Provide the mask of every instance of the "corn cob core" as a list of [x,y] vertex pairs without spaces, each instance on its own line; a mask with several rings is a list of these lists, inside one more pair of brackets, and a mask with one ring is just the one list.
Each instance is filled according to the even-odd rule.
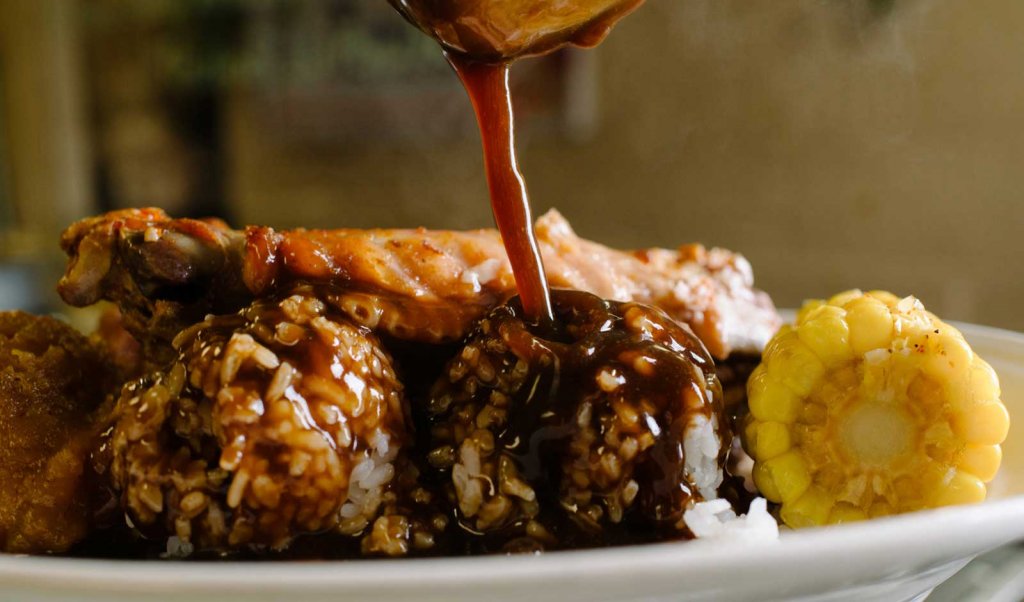
[[900,299],[890,293],[849,291],[825,301],[810,301],[799,311],[795,324],[783,327],[767,345],[762,362],[748,381],[749,412],[743,431],[744,446],[755,461],[753,479],[764,497],[780,505],[780,518],[791,527],[838,523],[939,506],[983,501],[987,483],[996,475],[1001,459],[1001,446],[1010,422],[1001,400],[998,379],[991,366],[974,354],[961,333],[929,312],[913,296]]

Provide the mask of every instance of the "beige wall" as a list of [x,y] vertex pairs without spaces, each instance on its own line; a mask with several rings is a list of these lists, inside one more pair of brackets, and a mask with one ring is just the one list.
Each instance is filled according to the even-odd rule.
[[3,79],[3,96],[0,100],[7,138],[11,195],[19,228],[11,240],[0,240],[0,256],[32,255],[56,247],[54,235],[69,222],[92,211],[92,186],[81,84],[81,64],[75,3],[65,0],[0,0],[0,75]]
[[[0,287],[13,287],[2,294],[5,302],[28,308],[57,307],[60,301],[53,286],[63,270],[64,261],[58,245],[58,233],[70,222],[94,211],[93,188],[80,59],[81,51],[75,3],[68,0],[0,0],[0,107],[5,146],[3,171],[11,206],[4,208],[14,219],[13,229],[0,232],[0,269],[4,276]],[[16,262],[16,267],[8,272],[6,262]]]
[[[853,286],[916,293],[946,317],[1024,329],[1024,261],[1024,134],[1024,2],[1010,0],[896,0],[892,15],[874,20],[849,8],[847,0],[652,0],[624,22],[598,52],[601,115],[600,130],[586,143],[569,143],[556,136],[527,136],[520,141],[520,154],[538,212],[556,205],[583,234],[620,246],[671,245],[694,239],[743,251],[753,262],[760,282],[783,306]],[[396,150],[297,148],[273,143],[245,95],[237,95],[228,106],[231,197],[243,220],[281,225],[414,225],[468,227],[490,223],[476,138],[435,148],[425,144]]]

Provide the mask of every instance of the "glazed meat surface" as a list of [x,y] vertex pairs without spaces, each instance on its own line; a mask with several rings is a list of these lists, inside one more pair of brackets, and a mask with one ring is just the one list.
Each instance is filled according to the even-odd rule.
[[115,369],[104,352],[69,326],[52,318],[33,316],[19,312],[0,312],[0,551],[27,553],[62,552],[86,536],[90,529],[98,488],[89,465],[89,454],[96,439],[95,416],[107,392],[116,385]]
[[[514,294],[515,285],[500,238],[495,230],[458,231],[406,230],[276,230],[260,226],[235,231],[218,222],[170,218],[159,209],[120,210],[76,223],[63,233],[62,246],[71,260],[58,288],[66,302],[81,307],[105,298],[119,304],[127,328],[148,346],[151,358],[166,352],[177,331],[199,321],[208,313],[230,313],[257,299],[304,281],[330,289],[325,298],[357,323],[398,338],[432,343],[461,340],[485,312]],[[781,322],[768,296],[754,288],[751,267],[743,257],[725,250],[686,244],[677,250],[655,249],[621,252],[578,237],[560,214],[551,211],[537,221],[537,235],[551,286],[584,290],[608,299],[652,304],[691,327],[715,358],[724,359],[734,352],[758,353]]]

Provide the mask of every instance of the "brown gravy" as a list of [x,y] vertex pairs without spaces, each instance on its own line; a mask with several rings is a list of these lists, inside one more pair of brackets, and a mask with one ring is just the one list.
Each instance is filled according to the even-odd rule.
[[532,217],[524,179],[518,168],[515,150],[514,119],[508,80],[511,62],[520,57],[545,53],[565,45],[594,46],[604,39],[616,21],[641,5],[644,0],[578,0],[574,2],[553,2],[549,0],[388,0],[404,17],[440,43],[448,60],[460,78],[471,100],[481,133],[486,171],[494,217],[510,261],[526,319],[536,324],[554,320],[543,263],[534,235]]
[[471,100],[481,131],[486,172],[490,191],[493,214],[510,262],[525,313],[528,319],[536,323],[553,319],[550,297],[542,260],[535,238],[530,206],[525,183],[516,161],[514,134],[514,120],[508,83],[509,67],[508,63],[485,63],[475,62],[464,57],[445,53],[462,81]]
[[[474,552],[501,552],[580,548],[683,538],[680,520],[689,501],[702,499],[686,467],[683,443],[692,420],[699,415],[713,422],[721,412],[722,392],[713,361],[697,337],[659,310],[637,304],[607,301],[584,292],[558,289],[551,292],[557,322],[551,327],[534,327],[525,320],[518,298],[494,309],[467,340],[466,352],[454,358],[436,383],[427,403],[438,457],[479,439],[482,428],[492,433],[480,454],[480,473],[493,484],[485,504],[505,490],[502,462],[533,489],[538,508],[507,498],[513,509],[502,519],[479,523],[473,513],[465,515],[460,504],[453,504],[467,546]],[[612,473],[603,472],[595,458],[623,453],[621,441],[650,439],[641,453],[624,455]],[[492,367],[497,376],[485,383],[470,375],[478,363]],[[619,493],[627,480],[639,487],[636,499],[622,502]],[[616,384],[610,388],[599,387],[599,374],[615,375]],[[540,523],[546,535],[531,534],[530,522]],[[718,436],[729,441],[728,425],[718,426]],[[525,376],[516,376],[520,365],[526,366]],[[725,460],[726,446],[721,447],[719,463]],[[629,415],[644,416],[642,421],[622,417]]]

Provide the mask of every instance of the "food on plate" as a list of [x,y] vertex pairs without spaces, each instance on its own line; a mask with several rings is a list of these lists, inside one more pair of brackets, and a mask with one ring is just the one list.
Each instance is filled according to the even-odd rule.
[[[132,210],[91,218],[72,226],[64,239],[71,258],[60,292],[78,305],[109,299],[119,305],[90,340],[51,320],[8,313],[6,368],[25,391],[52,395],[33,407],[7,399],[5,432],[20,433],[29,456],[9,454],[4,469],[47,495],[30,497],[12,487],[4,504],[6,551],[61,552],[86,537],[85,553],[101,549],[113,514],[136,539],[131,547],[107,542],[104,553],[134,557],[360,557],[524,552],[702,538],[765,541],[777,536],[776,518],[794,528],[980,500],[996,470],[1007,423],[994,371],[971,351],[957,331],[929,313],[912,297],[853,292],[805,305],[794,325],[783,327],[768,296],[754,288],[750,264],[732,252],[695,246],[622,253],[582,239],[555,213],[540,218],[537,237],[552,280],[550,321],[526,313],[496,231],[230,229],[216,221],[174,220],[155,210]],[[47,409],[37,426],[26,427],[24,408]],[[751,487],[743,487],[745,453],[753,457]],[[47,468],[25,479],[30,463]]]
[[218,552],[257,547],[285,548],[296,535],[334,530],[352,536],[362,535],[377,517],[395,471],[394,462],[411,435],[406,421],[402,385],[398,382],[390,356],[373,334],[348,320],[305,289],[283,298],[258,301],[236,314],[211,317],[182,331],[173,343],[178,356],[164,369],[125,386],[114,409],[104,453],[110,459],[112,487],[119,493],[132,524],[151,537],[173,537],[183,545],[202,551]]
[[761,495],[780,505],[779,516],[788,526],[797,527],[838,523],[946,505],[979,502],[986,497],[986,483],[996,476],[1009,423],[995,371],[973,352],[958,330],[929,313],[915,297],[898,298],[887,292],[848,291],[826,301],[808,302],[799,313],[795,324],[783,327],[767,346],[761,363],[749,380],[749,416],[744,430],[746,448],[754,458],[753,478]]
[[[170,344],[179,331],[209,315],[235,312],[255,299],[284,292],[297,283],[328,284],[336,289],[339,308],[357,323],[398,338],[426,342],[457,342],[469,332],[474,321],[516,292],[516,284],[498,232],[492,229],[471,231],[405,230],[278,230],[257,226],[232,231],[219,222],[170,218],[158,208],[115,211],[75,223],[64,232],[60,241],[70,261],[58,289],[66,303],[84,307],[106,298],[119,306],[126,328],[156,356],[171,357]],[[754,288],[751,266],[742,256],[725,250],[685,244],[677,250],[655,249],[622,252],[578,237],[564,217],[553,211],[538,219],[535,230],[549,281],[552,287],[584,290],[605,298],[655,305],[691,327],[718,360],[735,354],[757,354],[781,323],[768,295]]]
[[498,307],[477,323],[476,328],[439,377],[428,402],[434,448],[429,453],[430,464],[449,475],[448,490],[461,525],[469,532],[482,534],[493,549],[518,549],[606,545],[613,542],[678,538],[685,535],[684,511],[700,500],[717,498],[731,436],[712,359],[694,333],[655,308],[635,303],[613,303],[579,291],[552,290],[556,326],[549,328],[526,322],[519,300]]
[[63,552],[87,535],[93,523],[95,508],[102,504],[103,497],[88,457],[98,434],[95,417],[107,394],[117,383],[117,374],[104,350],[64,323],[52,318],[7,311],[0,313],[0,551],[27,553]]
[[88,535],[104,539],[118,510],[137,544],[120,552],[127,557],[356,557],[521,552],[704,538],[769,541],[778,536],[776,517],[796,528],[984,499],[986,482],[995,476],[1008,423],[995,374],[952,329],[910,297],[854,291],[804,306],[795,325],[783,327],[769,296],[754,288],[751,266],[737,253],[688,244],[673,250],[617,251],[579,237],[556,211],[534,222],[515,154],[508,67],[513,59],[568,44],[593,45],[642,0],[391,1],[403,15],[439,40],[468,93],[479,122],[496,231],[233,229],[218,220],[172,219],[159,209],[128,209],[88,218],[66,229],[60,243],[70,259],[58,293],[72,306],[115,303],[91,342],[54,321],[17,314],[0,315],[0,480],[0,534],[6,551],[61,552]]
[[[524,182],[516,166],[508,72],[511,59],[569,44],[594,45],[641,0],[592,0],[577,2],[433,2],[393,1],[402,14],[447,45],[446,56],[464,83],[480,122],[497,231],[457,232],[414,230],[231,230],[218,221],[172,220],[157,209],[120,211],[82,221],[65,231],[61,242],[71,261],[58,289],[66,302],[81,307],[105,298],[118,304],[127,329],[140,341],[153,376],[126,388],[115,412],[113,483],[138,523],[161,523],[181,547],[232,551],[266,545],[279,550],[302,534],[328,530],[363,536],[362,554],[542,548],[612,543],[600,535],[622,524],[620,540],[638,542],[690,535],[682,515],[695,501],[716,498],[731,440],[731,421],[742,411],[743,381],[780,321],[768,296],[754,289],[749,263],[732,253],[695,246],[624,253],[578,238],[561,216],[552,212],[534,228]],[[245,307],[288,302],[300,286],[304,300],[356,339],[366,338],[388,364],[388,343],[405,358],[457,355],[441,373],[437,360],[394,369],[406,382],[389,377],[382,390],[397,401],[388,416],[411,418],[381,453],[361,443],[322,451],[328,459],[374,453],[401,472],[383,516],[376,516],[384,494],[351,489],[363,464],[353,461],[325,477],[269,469],[289,465],[296,446],[264,420],[277,406],[298,414],[274,384],[296,352],[257,335],[292,322],[246,317]],[[551,378],[555,389],[505,418],[520,427],[518,444],[499,432],[502,403],[526,392],[515,378]],[[238,385],[224,375],[233,341],[243,341],[261,375]],[[519,332],[518,337],[562,346],[550,354],[519,348],[486,327],[491,322]],[[479,381],[493,352],[513,362],[492,376],[507,378],[483,400]],[[346,370],[313,369],[317,381],[359,395]],[[255,471],[238,465],[238,433],[258,443]],[[248,423],[224,425],[221,406],[234,407],[244,397]],[[314,415],[292,429],[314,443],[326,428]],[[548,436],[531,457],[515,461],[515,445]],[[624,364],[625,349],[658,359],[656,367]],[[559,293],[562,314],[553,311],[548,285],[592,293]],[[333,413],[341,426],[361,415],[339,408]],[[396,475],[391,471],[369,480],[382,488]],[[200,489],[181,484],[186,468]],[[292,504],[292,490],[315,497]],[[424,381],[440,381],[424,400]],[[625,525],[643,525],[645,532],[628,532]],[[472,364],[473,376],[455,373]],[[712,355],[723,367],[721,384]],[[493,488],[484,500],[481,481]],[[733,404],[726,410],[722,384]]]
[[[294,549],[295,540],[330,532],[359,542],[359,554],[384,555],[560,548],[690,537],[681,515],[694,501],[716,498],[732,436],[732,417],[742,411],[746,378],[780,320],[768,296],[754,288],[751,266],[739,255],[698,245],[624,253],[578,238],[558,213],[542,217],[537,230],[555,285],[599,291],[604,297],[642,299],[662,309],[632,301],[613,303],[580,291],[556,290],[559,321],[542,327],[524,322],[509,264],[496,231],[453,232],[420,230],[275,231],[261,226],[234,232],[219,222],[171,219],[157,210],[128,210],[84,220],[68,229],[62,240],[71,258],[59,291],[74,305],[108,299],[119,304],[122,324],[143,344],[147,375],[126,385],[118,397],[97,462],[111,465],[110,481],[134,530],[166,555],[263,553]],[[572,443],[553,437],[545,452],[592,482],[573,485],[553,472],[549,480],[566,483],[565,491],[549,497],[541,478],[522,481],[544,494],[518,520],[503,516],[501,534],[481,534],[464,487],[454,487],[464,470],[439,461],[446,447],[465,446],[457,424],[476,403],[468,397],[442,411],[444,391],[467,393],[477,386],[475,376],[449,380],[474,347],[497,335],[481,331],[484,323],[499,323],[558,348],[562,388],[546,402],[574,409],[588,407],[594,421]],[[569,392],[572,378],[620,362],[603,380],[623,381],[618,394],[602,390],[591,373],[577,391]],[[335,402],[358,388],[363,395],[377,391],[374,416]],[[132,350],[112,317],[100,337]],[[641,353],[661,359],[652,367],[616,357]],[[590,452],[578,446],[592,436],[603,437]],[[560,504],[572,500],[580,509],[568,513]],[[594,453],[604,463],[584,467]],[[472,416],[483,430],[498,428]],[[317,457],[304,446],[324,446]],[[353,370],[371,371],[352,382]],[[345,335],[327,343],[330,331]],[[622,450],[604,453],[615,442]]]

